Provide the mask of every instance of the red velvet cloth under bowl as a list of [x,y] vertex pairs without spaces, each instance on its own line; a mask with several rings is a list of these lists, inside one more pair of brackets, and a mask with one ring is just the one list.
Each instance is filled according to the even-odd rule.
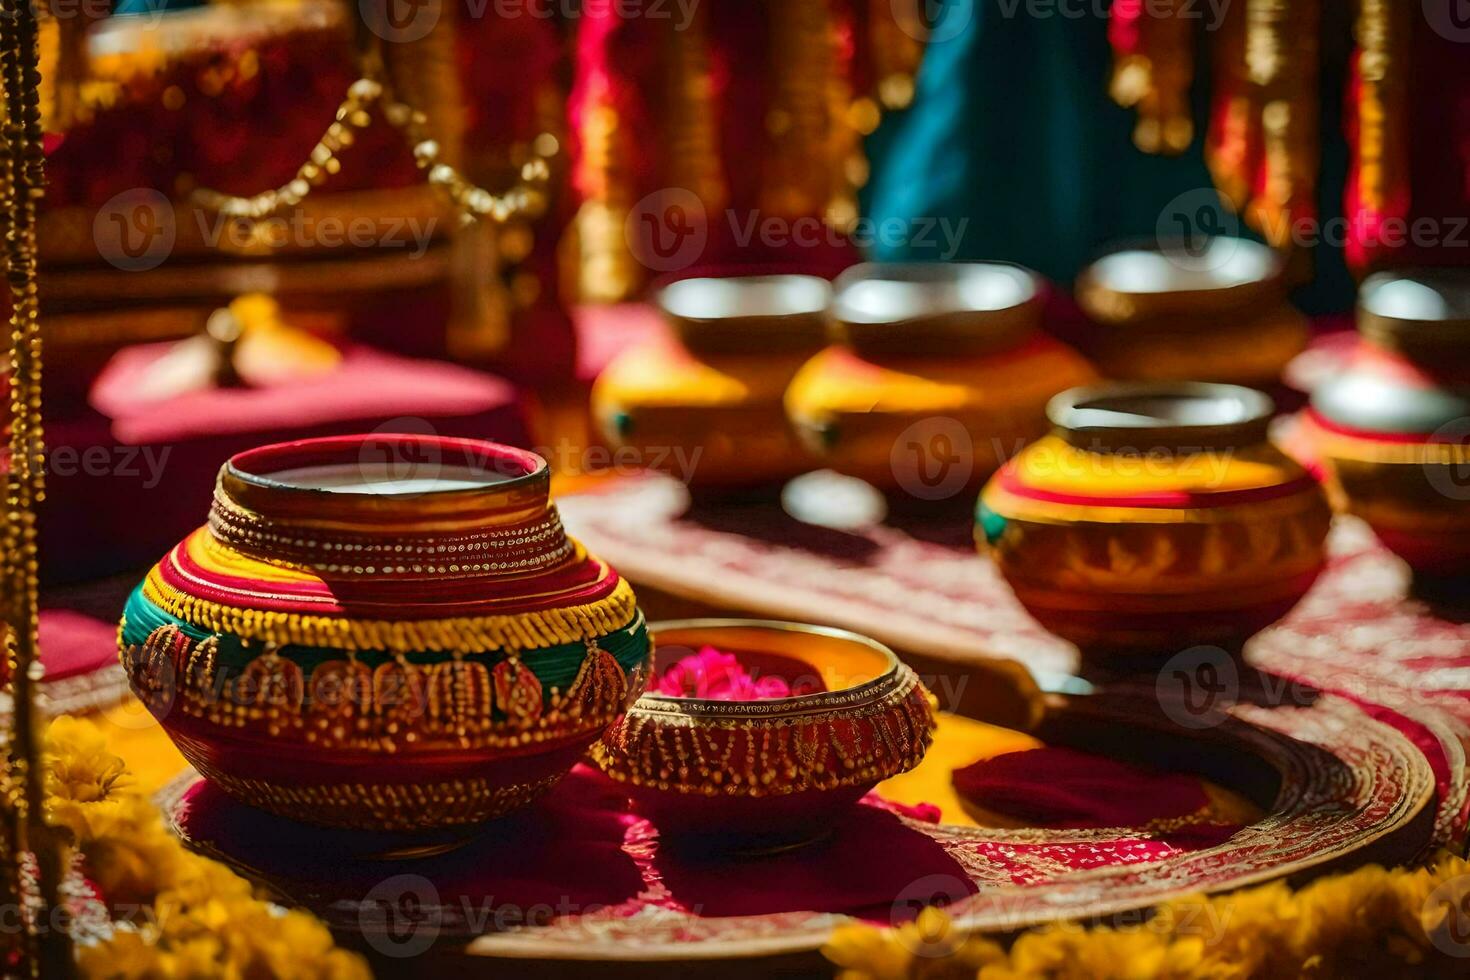
[[312,894],[322,907],[359,902],[388,876],[408,874],[431,883],[448,932],[473,931],[475,923],[452,921],[465,910],[498,916],[579,915],[608,908],[627,916],[651,906],[685,910],[706,917],[809,911],[843,912],[887,922],[895,904],[916,879],[939,875],[972,892],[974,888],[958,863],[934,839],[905,825],[893,811],[875,798],[852,808],[824,839],[798,849],[758,855],[734,855],[661,846],[655,827],[630,811],[617,785],[581,764],[541,801],[482,828],[476,837],[444,854],[415,859],[373,860],[370,856],[392,848],[391,839],[307,827],[240,804],[202,780],[189,789],[180,805],[178,820],[188,840],[218,849],[286,887],[290,895]]
[[136,395],[142,377],[173,345],[151,344],[128,349],[116,355],[94,384],[88,413],[47,421],[48,473],[47,498],[40,511],[43,576],[47,581],[79,581],[139,567],[153,560],[205,520],[219,467],[230,455],[262,444],[300,438],[381,430],[480,438],[521,446],[529,442],[525,400],[501,378],[447,363],[407,359],[358,345],[344,345],[339,366],[328,374],[271,386],[202,389],[159,400],[143,400]]
[[832,822],[830,835],[802,847],[753,854],[724,852],[705,843],[661,840],[656,824],[632,811],[618,785],[581,764],[541,801],[477,830],[474,837],[440,855],[383,860],[382,853],[403,845],[405,839],[323,830],[277,818],[234,801],[202,780],[187,790],[174,814],[186,838],[243,864],[330,918],[337,910],[354,909],[387,878],[407,875],[423,893],[415,897],[439,919],[445,935],[466,935],[524,921],[544,925],[561,916],[599,915],[632,916],[653,907],[683,911],[702,918],[811,911],[847,914],[887,924],[917,914],[916,885],[944,890],[952,901],[980,888],[970,865],[978,861],[1024,885],[1102,866],[1144,863],[1225,842],[1239,827],[1215,817],[1198,777],[1143,768],[1069,749],[1048,747],[1001,755],[960,770],[967,789],[993,809],[1030,813],[1029,826],[1112,828],[1117,832],[1025,841],[1001,834],[989,841],[983,832],[948,847],[920,828],[940,817],[932,806],[896,806],[872,793]]

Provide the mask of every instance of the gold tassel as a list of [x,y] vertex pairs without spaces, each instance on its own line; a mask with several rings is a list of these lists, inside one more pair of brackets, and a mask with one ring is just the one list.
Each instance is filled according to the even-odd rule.
[[832,168],[822,163],[830,159],[833,121],[829,98],[831,78],[836,74],[836,47],[826,0],[775,0],[766,6],[770,20],[770,58],[773,94],[765,122],[768,145],[761,209],[786,219],[826,213],[833,200]]
[[1260,109],[1256,89],[1250,80],[1245,54],[1246,34],[1245,4],[1228,4],[1212,52],[1217,105],[1223,101],[1223,107],[1216,110],[1205,152],[1207,165],[1218,189],[1237,211],[1243,210],[1250,198],[1260,143]]
[[1189,92],[1194,70],[1193,5],[1186,0],[1167,0],[1166,4],[1146,3],[1139,17],[1140,51],[1121,57],[1115,67],[1110,92],[1119,105],[1136,107],[1138,119],[1134,132],[1134,142],[1143,152],[1176,155],[1186,150],[1193,137],[1194,127],[1189,105]]
[[685,30],[678,30],[673,20],[668,20],[664,37],[665,55],[668,76],[666,114],[668,141],[666,148],[668,167],[665,175],[669,186],[686,189],[698,197],[709,215],[725,207],[727,194],[720,157],[720,140],[715,124],[716,114],[707,36],[707,13],[702,4],[694,8],[692,16]]
[[1409,37],[1412,26],[1406,5],[1396,0],[1361,0],[1355,32],[1359,48],[1358,131],[1358,185],[1360,206],[1375,212],[1397,213],[1406,206],[1408,197],[1407,122],[1407,69]]
[[1247,207],[1246,218],[1275,247],[1285,249],[1293,242],[1293,222],[1314,213],[1315,186],[1319,159],[1317,85],[1320,18],[1320,0],[1249,0],[1246,10],[1246,61],[1252,83],[1260,89],[1264,182],[1260,193]]

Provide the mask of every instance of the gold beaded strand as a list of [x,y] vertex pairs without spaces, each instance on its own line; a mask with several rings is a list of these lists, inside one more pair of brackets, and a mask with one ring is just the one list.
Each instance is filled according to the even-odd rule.
[[550,133],[540,133],[531,143],[530,157],[521,165],[518,183],[503,194],[495,194],[471,182],[459,170],[442,159],[439,143],[425,134],[429,119],[422,111],[395,98],[381,57],[381,41],[374,40],[358,55],[362,76],[353,82],[335,114],[334,119],[291,180],[276,188],[251,196],[238,196],[202,188],[195,191],[192,198],[201,206],[230,217],[259,220],[300,204],[309,194],[341,169],[341,155],[372,122],[374,108],[380,108],[384,119],[402,134],[412,148],[415,165],[464,217],[503,223],[514,218],[536,218],[545,210],[552,159],[560,150],[559,141]]
[[11,297],[8,456],[3,467],[5,494],[4,528],[0,536],[4,639],[13,699],[8,757],[13,792],[7,802],[7,835],[12,846],[11,862],[20,862],[22,848],[34,855],[40,904],[35,921],[44,924],[34,938],[22,939],[32,975],[61,978],[73,974],[70,940],[59,898],[65,866],[60,842],[46,827],[43,816],[44,785],[41,742],[34,687],[40,669],[37,650],[38,576],[35,506],[42,500],[44,464],[41,415],[41,341],[37,284],[36,212],[44,187],[44,150],[41,117],[37,8],[27,0],[0,0],[0,79],[5,101],[4,130],[5,248],[6,272]]

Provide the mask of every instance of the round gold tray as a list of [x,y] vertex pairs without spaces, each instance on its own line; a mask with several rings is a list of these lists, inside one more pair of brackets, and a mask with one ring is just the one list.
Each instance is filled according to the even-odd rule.
[[[625,813],[609,838],[582,841],[596,817],[571,795],[588,791],[579,774],[525,816],[494,824],[473,840],[440,842],[416,854],[397,849],[398,860],[364,861],[345,856],[355,844],[229,802],[191,773],[164,790],[164,809],[184,841],[266,886],[284,902],[309,908],[355,945],[400,967],[453,958],[461,969],[514,959],[517,972],[560,973],[588,961],[637,967],[641,976],[690,962],[817,961],[819,947],[850,912],[868,920],[897,921],[937,894],[950,898],[949,910],[962,927],[1007,933],[1050,921],[1115,915],[1191,894],[1221,892],[1276,878],[1298,879],[1344,864],[1408,861],[1429,846],[1434,774],[1412,742],[1342,699],[1323,696],[1304,706],[1227,705],[1202,728],[1178,724],[1180,706],[1150,686],[1053,699],[1037,734],[1050,745],[1068,745],[1135,763],[1194,773],[1255,803],[1262,815],[1213,846],[1162,848],[1155,859],[1126,858],[1076,871],[1054,860],[1059,848],[1103,852],[1140,838],[1139,828],[1005,829],[928,823],[867,803],[829,838],[797,850],[754,856],[690,855],[662,845],[647,822]],[[823,907],[794,907],[784,881],[830,883]],[[588,880],[617,880],[621,902],[588,893]],[[545,896],[562,896],[567,906],[559,910]],[[751,908],[752,894],[769,907]]]

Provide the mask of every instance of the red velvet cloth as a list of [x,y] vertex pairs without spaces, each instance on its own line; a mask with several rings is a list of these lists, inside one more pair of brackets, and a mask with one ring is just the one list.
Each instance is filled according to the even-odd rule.
[[329,902],[358,902],[389,875],[415,875],[431,881],[449,931],[474,923],[452,921],[459,910],[500,915],[512,921],[538,907],[547,915],[586,915],[604,908],[621,917],[651,906],[685,910],[702,917],[766,914],[785,911],[845,912],[888,922],[897,903],[917,879],[942,876],[964,895],[975,889],[959,864],[932,838],[905,825],[887,806],[876,800],[854,807],[826,839],[796,850],[750,857],[725,855],[662,841],[652,824],[632,813],[617,786],[592,769],[579,765],[542,801],[486,827],[464,845],[439,856],[388,862],[362,859],[404,841],[399,838],[321,830],[268,815],[235,802],[203,781],[189,789],[179,810],[184,836],[197,843],[228,842],[227,852],[273,880],[301,887]]
[[954,771],[952,781],[961,798],[991,814],[1011,818],[1027,826],[1088,829],[1125,828],[1123,835],[1103,840],[1030,844],[1010,841],[978,844],[977,854],[1010,870],[1016,882],[1034,881],[1040,857],[1074,870],[1158,860],[1182,852],[1218,846],[1242,827],[1216,815],[1199,776],[1147,768],[1069,748],[1050,746],[998,755]]
[[205,520],[218,468],[229,455],[266,443],[304,437],[347,434],[378,429],[478,438],[522,445],[529,443],[525,403],[514,388],[499,378],[446,363],[410,360],[352,344],[344,348],[341,364],[330,374],[271,387],[198,390],[159,401],[140,401],[134,392],[141,376],[171,345],[158,344],[126,349],[113,359],[92,389],[93,411],[47,422],[48,494],[40,511],[43,576],[49,581],[78,581],[147,565]]
[[953,772],[952,780],[960,795],[992,812],[1018,819],[1030,825],[1054,827],[1136,827],[1155,819],[1180,817],[1201,811],[1209,802],[1198,776],[1152,770],[1065,747],[1046,747],[997,755]]

